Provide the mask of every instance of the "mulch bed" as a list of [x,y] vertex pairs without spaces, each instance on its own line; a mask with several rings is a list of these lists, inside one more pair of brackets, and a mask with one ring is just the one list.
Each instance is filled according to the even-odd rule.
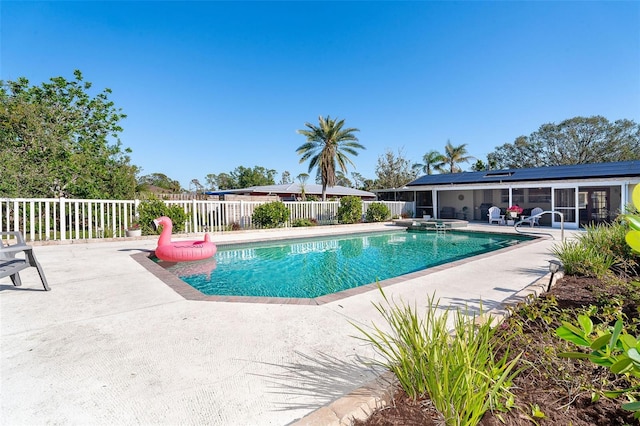
[[[558,326],[537,318],[528,322],[528,328],[522,334],[529,338],[514,338],[511,344],[511,353],[524,352],[523,358],[536,366],[527,369],[514,380],[514,392],[518,409],[497,415],[487,412],[481,421],[480,426],[562,425],[585,426],[638,424],[631,412],[621,409],[622,399],[609,399],[604,397],[592,402],[592,391],[560,377],[574,376],[586,378],[596,387],[603,381],[615,384],[615,388],[622,388],[627,384],[620,377],[612,376],[605,368],[596,366],[589,362],[564,359],[558,361],[558,365],[540,366],[539,353],[557,345],[559,340],[535,338]],[[399,388],[390,406],[376,411],[368,420],[355,422],[355,426],[387,426],[440,425],[444,424],[440,415],[433,407],[428,399],[413,401]],[[557,282],[550,292],[540,297],[542,301],[551,297],[555,298],[558,308],[569,309],[599,304],[606,296],[623,290],[610,286],[604,286],[598,279],[567,276]],[[628,318],[638,317],[638,305],[624,305],[623,310]],[[531,409],[536,404],[545,417],[531,419]],[[558,372],[566,369],[564,376]]]

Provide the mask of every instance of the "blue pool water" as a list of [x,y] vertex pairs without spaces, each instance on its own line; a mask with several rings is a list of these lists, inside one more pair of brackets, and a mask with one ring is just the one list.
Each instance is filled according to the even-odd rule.
[[465,232],[413,232],[401,231],[336,236],[299,240],[288,240],[220,247],[214,259],[197,262],[179,263],[167,268],[188,284],[207,295],[261,296],[268,297],[313,298],[368,284],[499,249],[531,239],[521,236]]

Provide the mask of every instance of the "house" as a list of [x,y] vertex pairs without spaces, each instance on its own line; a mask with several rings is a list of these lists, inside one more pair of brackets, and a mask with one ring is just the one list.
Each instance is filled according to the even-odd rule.
[[[229,194],[252,197],[252,199],[259,199],[255,197],[276,196],[283,201],[292,201],[301,200],[302,196],[303,188],[306,195],[312,195],[320,198],[322,194],[322,185],[318,184],[308,184],[302,185],[298,183],[290,183],[284,184],[260,186],[254,186],[246,188],[215,191],[206,192],[207,195],[218,196],[225,196]],[[369,192],[341,186],[327,187],[326,192],[327,198],[340,198],[346,196],[356,196],[366,200],[376,200],[376,194]]]
[[[620,162],[571,165],[534,168],[497,170],[431,175],[425,175],[409,183],[403,187],[376,191],[379,199],[389,201],[415,201],[416,216],[428,215],[439,218],[456,218],[477,221],[487,221],[487,211],[492,206],[500,207],[503,212],[509,207],[516,204],[523,208],[526,216],[533,208],[540,207],[545,211],[562,212],[566,228],[577,228],[586,224],[611,221],[631,203],[631,195],[635,186],[640,184],[640,160]],[[544,214],[540,220],[540,225],[560,226],[561,218],[558,214]]]

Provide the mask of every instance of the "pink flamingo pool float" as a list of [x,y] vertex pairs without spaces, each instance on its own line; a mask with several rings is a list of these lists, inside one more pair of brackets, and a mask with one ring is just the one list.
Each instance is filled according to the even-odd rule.
[[153,220],[154,225],[163,227],[155,252],[156,257],[164,261],[173,262],[180,262],[195,261],[209,258],[215,255],[217,248],[215,244],[211,242],[209,234],[205,232],[204,240],[171,241],[172,226],[172,222],[170,218],[163,216]]

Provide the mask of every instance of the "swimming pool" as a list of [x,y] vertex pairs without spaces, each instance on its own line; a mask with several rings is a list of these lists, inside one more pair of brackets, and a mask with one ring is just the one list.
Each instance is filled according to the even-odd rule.
[[467,232],[413,232],[402,230],[293,240],[286,240],[219,247],[214,259],[197,262],[185,262],[166,267],[169,271],[205,295],[301,298],[313,298],[342,291],[507,247],[532,239],[526,236]]

